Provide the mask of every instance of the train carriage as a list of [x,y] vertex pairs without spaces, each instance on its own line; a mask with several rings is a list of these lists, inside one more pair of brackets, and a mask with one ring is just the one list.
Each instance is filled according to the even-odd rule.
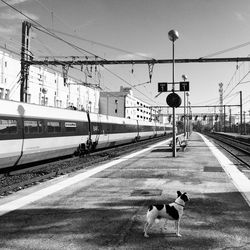
[[0,100],[0,168],[15,166],[28,163],[72,154],[77,151],[84,152],[97,149],[104,148],[162,135],[170,132],[170,128],[158,123],[152,122],[140,121],[91,113],[80,111],[56,108],[5,100]]

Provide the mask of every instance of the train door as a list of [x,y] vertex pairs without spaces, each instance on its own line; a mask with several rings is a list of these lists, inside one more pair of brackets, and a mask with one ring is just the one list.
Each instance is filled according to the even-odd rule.
[[95,114],[96,115],[93,115],[90,122],[91,122],[92,139],[92,149],[94,149],[98,147],[100,137],[101,127],[101,121],[100,116]]
[[102,115],[96,115],[98,116],[99,126],[100,127],[99,132],[99,140],[98,147],[100,148],[107,147],[109,144],[110,135],[109,137],[110,131],[110,124],[108,122],[108,116]]
[[103,115],[90,113],[88,114],[89,124],[89,141],[90,139],[93,146],[93,149],[98,148],[105,147],[108,141],[108,137],[105,120]]

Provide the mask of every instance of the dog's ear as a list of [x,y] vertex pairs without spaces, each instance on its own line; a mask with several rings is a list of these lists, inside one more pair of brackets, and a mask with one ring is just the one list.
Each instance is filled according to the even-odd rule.
[[188,197],[186,192],[181,195],[181,199],[185,202],[189,201],[190,199]]
[[183,194],[179,191],[177,191],[177,197],[181,196]]

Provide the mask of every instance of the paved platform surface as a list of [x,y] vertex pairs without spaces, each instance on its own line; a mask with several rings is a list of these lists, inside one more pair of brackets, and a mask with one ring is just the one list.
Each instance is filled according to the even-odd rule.
[[[50,249],[145,249],[250,249],[250,209],[248,204],[219,163],[201,137],[194,132],[190,137],[187,149],[183,152],[178,152],[176,158],[172,158],[172,154],[169,150],[167,141],[152,148],[147,148],[140,154],[136,154],[132,157],[127,156],[110,165],[91,173],[86,177],[82,171],[24,190],[4,199],[0,199],[0,249]],[[168,228],[165,232],[161,228],[163,220],[153,226],[149,232],[150,238],[143,238],[143,229],[147,207],[150,203],[172,202],[176,197],[176,190],[188,192],[191,201],[187,203],[181,223],[181,231],[182,237],[175,237],[174,222],[168,221]],[[3,212],[4,204],[9,206],[9,213]],[[59,183],[65,183],[64,189],[58,188]],[[33,202],[29,203],[25,197],[29,197]],[[67,186],[70,180],[76,180]],[[42,196],[40,190],[44,190]],[[24,206],[20,205],[24,201]]]

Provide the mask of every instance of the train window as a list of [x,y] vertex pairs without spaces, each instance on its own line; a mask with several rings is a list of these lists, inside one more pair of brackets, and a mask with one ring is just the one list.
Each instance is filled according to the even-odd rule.
[[42,133],[43,131],[43,125],[42,121],[38,121],[38,127],[39,133]]
[[57,133],[61,132],[61,126],[60,122],[50,121],[48,121],[47,124],[47,128],[49,133]]
[[39,133],[42,128],[41,124],[42,123],[37,121],[31,120],[25,120],[24,123],[24,130],[25,134],[34,134]]
[[77,124],[74,122],[65,122],[65,131],[68,132],[75,132],[76,130]]
[[0,133],[3,134],[10,134],[10,133],[12,134],[17,133],[17,122],[16,120],[8,119],[0,119]]

